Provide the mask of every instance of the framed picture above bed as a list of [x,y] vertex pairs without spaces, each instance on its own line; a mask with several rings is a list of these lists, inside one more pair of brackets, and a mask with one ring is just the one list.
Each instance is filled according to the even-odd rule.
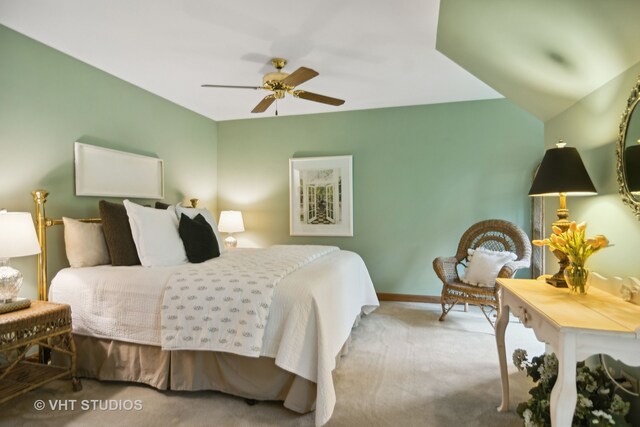
[[344,156],[301,158],[289,158],[290,206],[290,236],[353,236],[352,169],[352,155]]
[[74,146],[75,166],[75,191],[77,196],[133,197],[137,198],[164,199],[163,160],[158,158],[140,155],[76,142]]

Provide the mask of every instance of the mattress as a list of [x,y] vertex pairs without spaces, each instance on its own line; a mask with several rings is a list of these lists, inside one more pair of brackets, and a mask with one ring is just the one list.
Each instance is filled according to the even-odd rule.
[[[379,304],[369,274],[361,257],[353,252],[340,250],[323,256],[288,275],[279,282],[274,291],[260,355],[274,359],[277,366],[317,384],[316,424],[322,425],[330,418],[335,402],[335,392],[331,373],[335,367],[336,357],[349,336],[353,325],[358,316],[372,312]],[[160,346],[160,315],[164,286],[173,274],[191,265],[147,268],[139,266],[129,267],[104,266],[61,270],[52,281],[49,294],[49,300],[71,304],[74,334],[156,346]],[[223,253],[222,257],[242,257],[252,249],[239,249]],[[216,258],[206,263],[215,266]]]

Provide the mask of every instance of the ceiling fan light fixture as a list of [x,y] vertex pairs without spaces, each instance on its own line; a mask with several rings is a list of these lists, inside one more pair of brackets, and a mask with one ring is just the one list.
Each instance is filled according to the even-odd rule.
[[275,100],[284,98],[287,93],[293,95],[294,97],[320,103],[336,106],[342,105],[345,101],[340,99],[325,96],[302,90],[293,90],[299,85],[319,75],[315,70],[305,67],[300,67],[290,74],[281,71],[288,62],[282,58],[273,58],[271,61],[277,71],[265,74],[263,77],[263,85],[258,87],[246,86],[212,85],[210,84],[202,85],[203,87],[222,88],[240,88],[263,89],[273,92],[272,94],[265,96],[251,112],[256,113],[264,112]]
[[290,74],[279,71],[265,74],[263,77],[263,83],[265,86],[268,85],[272,85],[283,80],[287,77],[290,76],[288,75]]

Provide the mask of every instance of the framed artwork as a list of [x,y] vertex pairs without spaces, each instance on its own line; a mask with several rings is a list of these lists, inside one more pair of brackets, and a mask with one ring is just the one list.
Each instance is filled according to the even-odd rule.
[[353,236],[352,169],[352,155],[344,156],[304,158],[289,158],[290,202],[290,236]]
[[75,168],[75,191],[77,196],[94,196],[127,197],[158,199],[164,198],[163,166],[163,160],[153,157],[134,154],[76,142],[74,146]]

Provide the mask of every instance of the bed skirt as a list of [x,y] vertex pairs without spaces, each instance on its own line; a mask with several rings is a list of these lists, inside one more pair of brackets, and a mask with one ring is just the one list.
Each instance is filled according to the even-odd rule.
[[[275,365],[275,359],[267,357],[252,358],[228,353],[201,351],[165,351],[156,346],[137,344],[107,339],[102,339],[73,334],[77,350],[77,376],[108,381],[121,381],[143,383],[161,390],[187,390],[191,391],[206,390],[218,391],[249,399],[281,401],[286,408],[299,413],[306,413],[315,410],[316,392],[316,383],[284,370]],[[337,359],[347,353],[350,338],[343,347]]]

